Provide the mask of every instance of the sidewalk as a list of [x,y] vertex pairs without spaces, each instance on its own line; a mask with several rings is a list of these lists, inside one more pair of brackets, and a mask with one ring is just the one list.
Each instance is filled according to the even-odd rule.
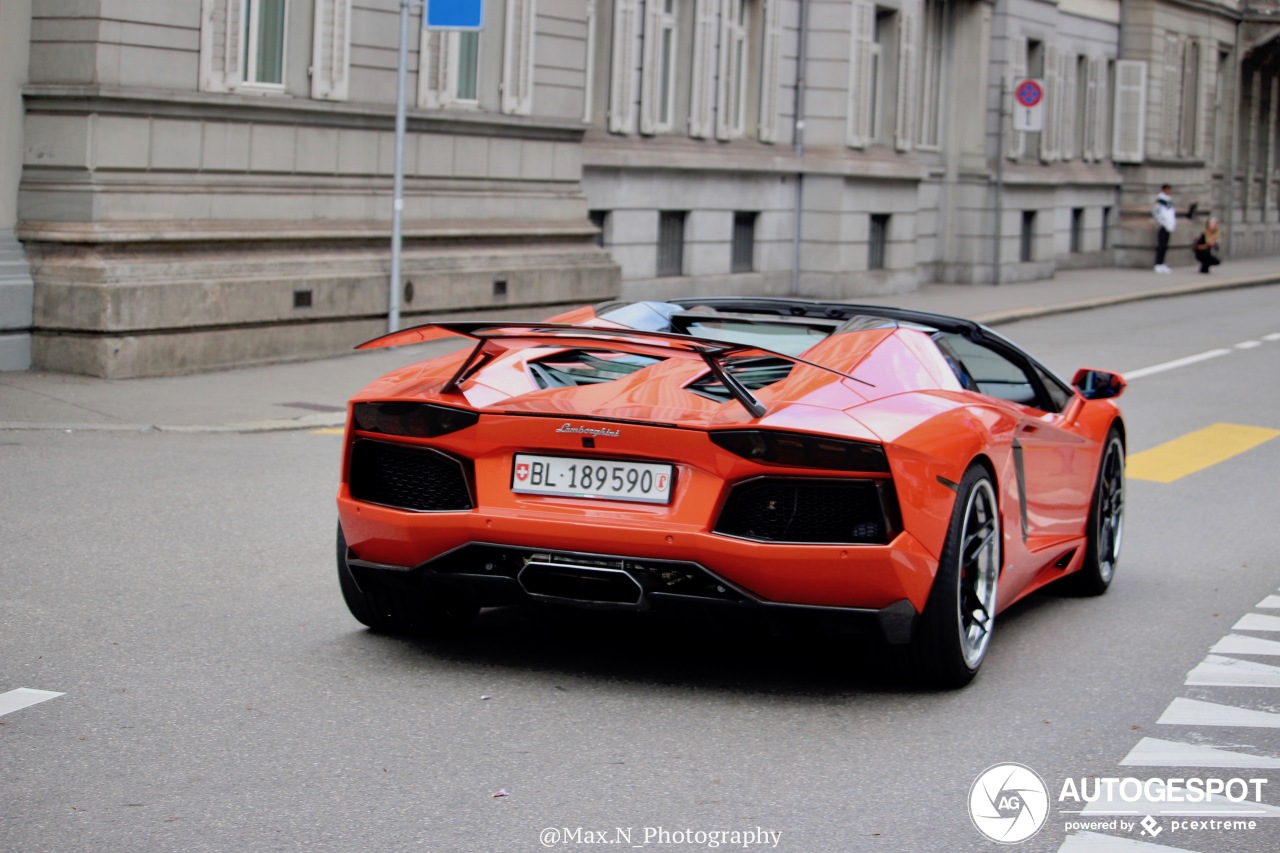
[[[35,372],[0,373],[0,430],[81,430],[211,432],[242,432],[335,427],[343,425],[347,398],[377,376],[416,360],[457,348],[451,341],[398,349],[377,350],[324,359],[183,376],[120,380]],[[1223,289],[1280,283],[1280,258],[1256,258],[1239,261],[1228,260],[1211,275],[1200,275],[1195,267],[1177,268],[1171,275],[1157,275],[1148,268],[1107,268],[1059,272],[1054,279],[1000,285],[927,285],[912,293],[878,297],[853,297],[848,301],[892,305],[969,317],[991,325],[1120,303]]]

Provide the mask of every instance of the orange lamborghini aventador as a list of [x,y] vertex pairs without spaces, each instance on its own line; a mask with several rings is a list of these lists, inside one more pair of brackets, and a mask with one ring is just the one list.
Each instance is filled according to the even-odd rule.
[[812,620],[830,629],[877,632],[924,680],[959,687],[978,672],[999,611],[1047,583],[1064,580],[1086,593],[1101,594],[1112,581],[1123,533],[1125,429],[1116,399],[1126,386],[1118,374],[1081,369],[1070,386],[998,333],[965,319],[906,310],[796,299],[709,298],[604,304],[576,310],[540,323],[444,322],[397,332],[364,344],[365,348],[394,346],[454,335],[469,344],[455,353],[408,366],[374,381],[350,401],[338,508],[337,563],[342,593],[354,618],[377,631],[414,633],[457,630],[482,608],[527,603],[635,610],[686,607],[754,612],[777,622]]

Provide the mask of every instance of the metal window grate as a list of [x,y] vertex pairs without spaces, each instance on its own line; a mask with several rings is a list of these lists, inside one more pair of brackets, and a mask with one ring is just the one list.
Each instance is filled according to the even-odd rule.
[[683,211],[661,211],[659,215],[659,228],[657,252],[657,277],[683,276],[684,234],[687,213]]
[[609,215],[609,211],[603,210],[591,210],[589,213],[589,221],[598,229],[598,233],[594,237],[594,241],[597,246],[601,247],[605,247],[605,231]]
[[868,242],[868,269],[875,270],[884,269],[886,265],[886,255],[890,215],[886,214],[871,214],[870,219],[870,226]]
[[754,270],[754,244],[755,228],[758,214],[754,212],[735,212],[734,217],[731,251],[731,272],[736,273],[750,272]]

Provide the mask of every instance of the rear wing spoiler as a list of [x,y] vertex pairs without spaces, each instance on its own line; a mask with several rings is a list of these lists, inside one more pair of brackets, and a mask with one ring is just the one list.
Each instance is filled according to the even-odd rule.
[[543,344],[556,347],[582,346],[608,350],[613,352],[694,358],[701,360],[737,401],[757,419],[768,411],[728,370],[725,363],[730,357],[753,356],[775,358],[804,365],[873,387],[869,382],[822,364],[755,346],[666,332],[542,323],[458,321],[428,324],[391,333],[361,344],[355,349],[363,350],[414,344],[452,335],[473,339],[476,344],[455,373],[440,389],[446,393],[458,392],[460,385],[508,348],[502,342]]

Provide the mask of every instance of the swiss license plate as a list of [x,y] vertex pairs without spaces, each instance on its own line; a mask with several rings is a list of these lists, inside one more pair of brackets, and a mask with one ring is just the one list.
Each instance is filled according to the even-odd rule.
[[519,493],[553,495],[664,504],[670,502],[674,466],[669,464],[572,457],[547,456],[517,453],[514,458],[512,477],[512,490]]

